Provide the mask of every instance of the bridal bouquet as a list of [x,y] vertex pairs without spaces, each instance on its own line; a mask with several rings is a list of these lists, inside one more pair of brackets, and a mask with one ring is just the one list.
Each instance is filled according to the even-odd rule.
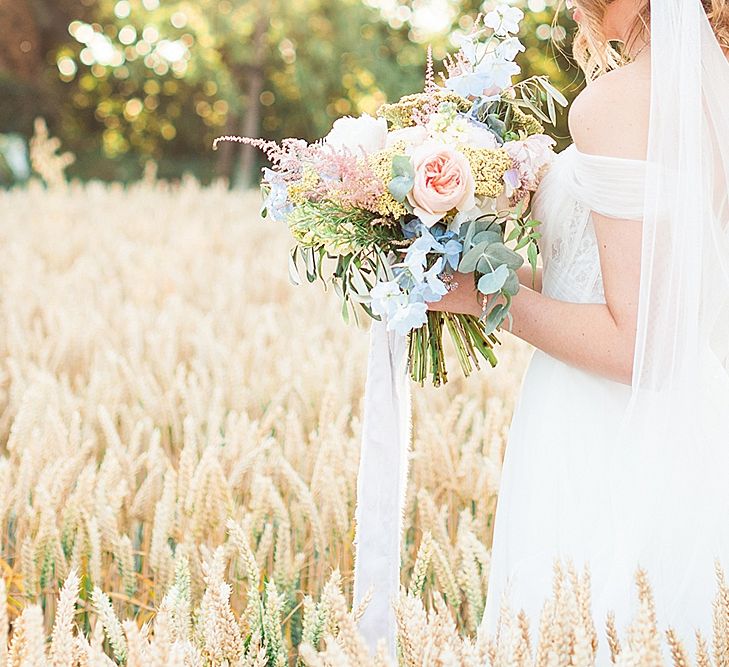
[[[544,134],[542,122],[555,122],[555,104],[566,105],[566,99],[543,77],[533,77],[513,85],[512,78],[521,71],[514,59],[524,48],[516,36],[523,12],[504,4],[484,17],[480,14],[470,35],[460,37],[459,50],[444,61],[443,85],[436,84],[430,48],[424,90],[378,108],[375,118],[367,114],[337,119],[328,135],[312,144],[296,138],[286,138],[279,143],[245,137],[222,137],[215,141],[237,141],[263,149],[274,168],[263,168],[261,214],[286,223],[296,242],[288,262],[292,281],[298,282],[301,268],[310,283],[319,279],[332,284],[341,298],[344,320],[363,311],[373,318],[387,317],[387,328],[409,337],[409,368],[412,379],[422,384],[430,372],[435,386],[447,381],[442,342],[444,328],[450,333],[465,375],[479,367],[479,356],[495,366],[496,332],[509,314],[510,303],[520,286],[516,271],[525,261],[518,251],[524,249],[534,272],[536,268],[538,225],[529,215],[529,194],[537,188],[541,175],[553,156],[554,140]],[[429,311],[426,303],[439,300],[448,290],[454,270],[471,274],[484,300],[481,317]]]

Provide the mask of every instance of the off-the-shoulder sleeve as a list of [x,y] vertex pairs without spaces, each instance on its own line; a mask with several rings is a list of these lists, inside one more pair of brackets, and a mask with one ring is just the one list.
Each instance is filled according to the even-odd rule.
[[571,151],[572,168],[566,170],[565,184],[575,199],[593,211],[611,218],[641,220],[644,214],[644,198],[646,175],[646,161],[587,154],[578,151],[573,145]]

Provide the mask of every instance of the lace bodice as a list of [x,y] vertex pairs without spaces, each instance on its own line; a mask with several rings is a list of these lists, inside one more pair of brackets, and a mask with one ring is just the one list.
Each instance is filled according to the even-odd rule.
[[539,242],[543,266],[543,294],[564,301],[584,303],[605,303],[603,284],[596,236],[591,217],[592,211],[614,218],[640,220],[643,216],[643,203],[646,165],[644,161],[584,154],[573,145],[557,155],[534,197],[533,204],[533,216],[541,222],[542,237]]

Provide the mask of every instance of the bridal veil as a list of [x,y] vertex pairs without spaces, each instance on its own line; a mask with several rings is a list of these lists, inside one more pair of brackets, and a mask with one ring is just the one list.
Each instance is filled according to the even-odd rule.
[[642,236],[641,273],[636,344],[630,397],[611,456],[613,514],[615,567],[623,574],[641,565],[661,599],[655,599],[659,626],[672,624],[685,633],[700,622],[705,627],[712,613],[705,596],[715,588],[714,558],[726,569],[729,563],[729,300],[729,66],[700,0],[652,0],[650,19],[651,75],[651,104]]

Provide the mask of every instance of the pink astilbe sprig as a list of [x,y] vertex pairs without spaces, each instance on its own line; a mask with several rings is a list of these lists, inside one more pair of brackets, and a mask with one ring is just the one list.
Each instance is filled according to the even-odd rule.
[[426,125],[430,116],[438,110],[439,101],[437,96],[440,88],[435,82],[432,52],[432,46],[428,44],[426,62],[426,69],[424,90],[425,100],[422,108],[417,108],[413,110],[412,118],[416,125]]
[[336,201],[346,206],[357,207],[372,211],[377,211],[377,203],[385,190],[385,186],[374,172],[368,162],[346,147],[336,148],[323,143],[320,151],[313,156],[310,164],[321,179],[311,194]]
[[213,143],[213,149],[217,150],[218,144],[222,142],[233,142],[252,146],[264,152],[269,160],[275,167],[275,173],[285,182],[298,181],[301,177],[304,164],[312,161],[317,154],[321,151],[322,143],[318,142],[309,145],[305,140],[296,138],[285,138],[279,143],[275,141],[248,137],[226,135],[216,138]]
[[372,170],[367,161],[358,156],[346,147],[335,148],[321,139],[309,145],[305,140],[294,138],[284,138],[280,143],[275,141],[238,136],[222,136],[214,140],[213,146],[215,150],[220,142],[233,142],[252,146],[264,152],[274,168],[269,172],[268,181],[275,176],[278,182],[291,183],[301,181],[305,165],[318,176],[317,182],[305,192],[305,196],[313,200],[330,199],[347,206],[359,207],[372,211],[376,211],[376,203],[384,192],[385,186]]
[[219,142],[220,143],[231,142],[252,145],[265,151],[267,145],[271,144],[276,145],[276,142],[260,139],[256,139],[234,135],[224,135],[214,139],[212,149],[217,152]]

